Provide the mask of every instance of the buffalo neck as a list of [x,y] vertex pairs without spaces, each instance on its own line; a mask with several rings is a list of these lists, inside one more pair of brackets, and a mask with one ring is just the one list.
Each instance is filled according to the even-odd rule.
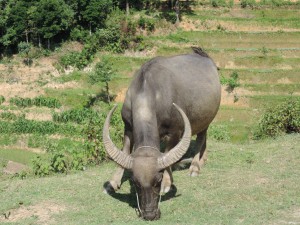
[[141,146],[149,146],[154,147],[159,149],[159,137],[155,107],[155,103],[152,98],[148,95],[151,95],[145,93],[135,100],[133,104],[132,103],[133,108],[132,112],[133,124],[133,136],[135,145],[135,149]]

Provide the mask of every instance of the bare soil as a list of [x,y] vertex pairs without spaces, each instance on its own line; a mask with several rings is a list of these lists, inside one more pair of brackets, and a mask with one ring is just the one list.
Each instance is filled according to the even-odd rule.
[[48,201],[50,202],[42,202],[34,205],[28,206],[22,206],[22,204],[19,208],[10,210],[0,217],[0,222],[13,222],[18,223],[23,220],[32,217],[36,217],[38,221],[38,224],[51,224],[51,216],[55,214],[58,214],[66,210],[66,206],[55,203]]

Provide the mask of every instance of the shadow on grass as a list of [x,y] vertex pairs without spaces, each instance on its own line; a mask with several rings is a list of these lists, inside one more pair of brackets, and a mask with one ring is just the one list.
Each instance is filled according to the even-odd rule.
[[[122,202],[126,203],[131,207],[135,209],[137,209],[138,208],[137,201],[136,193],[134,185],[129,176],[130,172],[126,172],[122,180],[122,183],[129,180],[130,186],[130,193],[119,193],[115,192],[111,185],[109,181],[105,182],[103,186],[104,188],[110,196]],[[162,196],[161,198],[161,202],[169,200],[173,198],[179,197],[182,195],[180,194],[175,194],[177,193],[177,189],[175,185],[172,185],[170,191]]]

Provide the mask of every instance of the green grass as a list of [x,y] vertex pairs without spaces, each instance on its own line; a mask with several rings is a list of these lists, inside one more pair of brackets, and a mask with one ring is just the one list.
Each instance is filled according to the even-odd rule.
[[11,224],[40,224],[43,217],[40,211],[54,205],[60,211],[46,210],[50,218],[46,223],[53,224],[199,224],[264,224],[299,223],[300,195],[299,185],[300,167],[300,135],[290,135],[243,145],[208,141],[209,159],[199,177],[193,178],[187,176],[187,170],[175,171],[173,173],[177,193],[173,189],[173,194],[162,198],[161,207],[162,216],[159,221],[149,222],[140,220],[135,213],[136,202],[135,193],[130,194],[129,182],[125,181],[120,191],[112,196],[102,194],[102,184],[109,179],[116,167],[113,163],[106,163],[99,167],[93,168],[86,171],[68,175],[60,175],[44,178],[29,178],[24,180],[16,179],[0,181],[1,214],[11,212],[12,219],[19,208],[28,209],[28,217],[23,216]]
[[60,102],[65,106],[77,108],[81,108],[89,102],[89,99],[92,94],[95,94],[101,90],[100,86],[98,91],[94,88],[89,87],[91,88],[87,88],[79,89],[81,88],[57,89],[52,89],[48,88],[44,90],[47,96],[53,97],[59,99]]
[[284,58],[280,56],[265,56],[267,57],[259,56],[243,56],[245,57],[240,57],[235,59],[234,62],[237,66],[246,67],[256,69],[254,68],[260,69],[264,69],[262,68],[268,69],[279,68],[279,69],[285,66],[285,65],[289,67],[289,69],[300,69],[300,58]]
[[207,49],[212,48],[222,48],[220,49],[229,48],[256,48],[261,49],[262,47],[271,48],[300,48],[299,37],[300,39],[300,32],[237,32],[205,31],[178,31],[178,32],[168,35],[152,37],[152,41],[157,41],[159,45],[161,44],[166,45],[169,43],[182,44],[197,45],[203,47]]
[[9,134],[1,134],[0,137],[0,146],[7,146],[16,144],[16,143],[18,139],[19,138],[15,135]]
[[[249,102],[249,106],[252,108],[254,108],[262,110],[266,109],[266,108],[275,106],[287,100],[290,96],[286,95],[281,95],[272,94],[268,95],[262,95],[244,96],[248,98]],[[300,97],[295,95],[293,98],[299,99]]]
[[37,154],[30,151],[23,150],[17,149],[2,149],[0,146],[0,159],[9,160],[21,163],[27,165],[29,165],[30,164],[33,157],[37,155]]
[[298,69],[293,69],[295,70],[289,69],[290,70],[282,69],[254,69],[248,68],[250,69],[222,69],[219,73],[228,78],[235,70],[239,75],[239,81],[244,84],[276,84],[281,83],[283,79],[284,80],[293,83],[300,83],[300,70]]
[[300,90],[300,83],[285,84],[281,84],[280,83],[276,84],[249,84],[243,85],[244,88],[251,91],[258,92],[278,93],[292,94],[290,93],[292,93]]

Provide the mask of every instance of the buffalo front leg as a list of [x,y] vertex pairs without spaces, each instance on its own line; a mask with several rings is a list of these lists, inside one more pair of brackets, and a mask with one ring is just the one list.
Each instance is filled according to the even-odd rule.
[[[104,191],[102,192],[107,193],[117,191],[121,186],[121,182],[124,172],[124,168],[119,166],[115,172],[112,177],[112,179],[104,184]],[[132,137],[130,132],[126,132],[124,135],[123,143],[123,147],[122,151],[127,154],[129,155],[130,153],[131,145],[131,141]]]
[[[161,185],[161,193],[166,193],[170,191],[172,183],[173,183],[172,171],[171,166],[169,167],[167,167],[164,171],[163,177]],[[171,137],[167,137],[166,140],[167,144],[164,152],[166,153],[174,147],[177,143],[179,139],[180,135],[178,134],[177,136],[175,135]]]
[[196,154],[193,159],[190,166],[189,171],[189,175],[194,177],[199,175],[201,167],[202,167],[207,159],[206,144],[207,129],[197,134],[196,143]]

